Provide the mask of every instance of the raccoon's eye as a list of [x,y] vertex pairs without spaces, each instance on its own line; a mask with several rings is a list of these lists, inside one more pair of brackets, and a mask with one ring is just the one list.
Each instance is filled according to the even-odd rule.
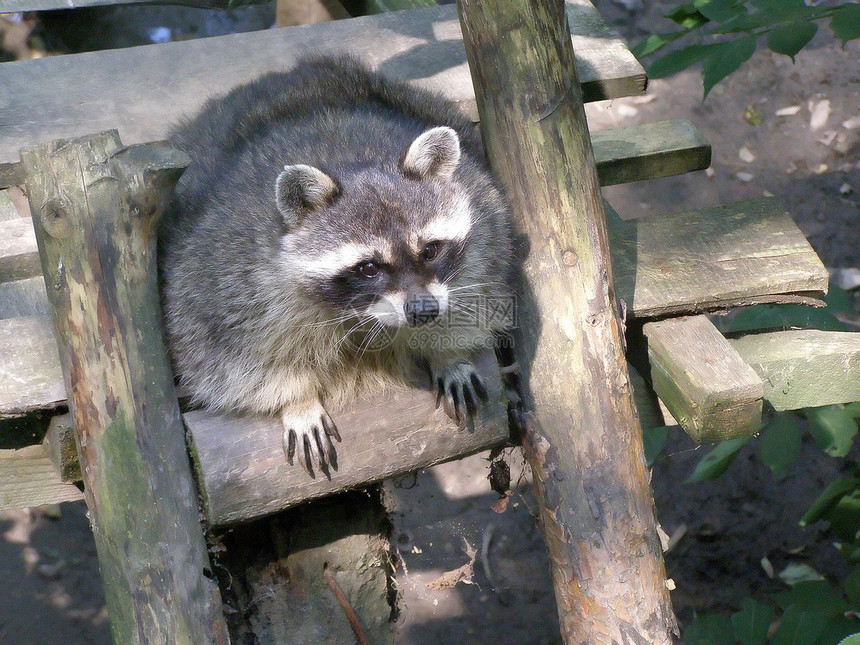
[[427,244],[426,244],[422,252],[422,259],[426,261],[430,261],[436,258],[439,252],[439,242],[432,242]]
[[356,267],[359,273],[366,278],[373,278],[377,276],[379,272],[379,267],[376,263],[372,261],[368,261]]

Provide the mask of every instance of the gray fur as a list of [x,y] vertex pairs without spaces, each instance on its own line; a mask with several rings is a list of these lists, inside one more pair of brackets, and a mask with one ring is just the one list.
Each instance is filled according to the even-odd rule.
[[[451,309],[476,307],[474,297],[510,298],[511,234],[505,202],[491,180],[474,127],[443,99],[372,74],[349,58],[302,60],[293,71],[271,74],[207,103],[198,115],[172,129],[170,140],[193,158],[159,231],[159,263],[166,330],[174,366],[184,386],[198,403],[217,410],[281,414],[287,432],[296,425],[301,459],[303,437],[312,444],[327,422],[305,422],[325,414],[318,405],[351,396],[362,382],[384,383],[402,377],[418,362],[429,364],[440,387],[452,387],[473,354],[490,343],[503,324],[489,319],[469,327],[439,323],[433,333],[445,343],[415,343],[422,328],[398,329],[393,341],[372,352],[365,343],[398,315],[357,326],[354,304],[338,301],[328,275],[330,258],[349,260],[353,250],[378,249],[378,257],[392,257],[390,288],[406,294],[427,293],[426,265],[413,269],[403,250],[430,221],[468,206],[472,221],[461,244],[445,246],[457,269],[448,282]],[[318,465],[325,467],[329,447],[305,447]]]

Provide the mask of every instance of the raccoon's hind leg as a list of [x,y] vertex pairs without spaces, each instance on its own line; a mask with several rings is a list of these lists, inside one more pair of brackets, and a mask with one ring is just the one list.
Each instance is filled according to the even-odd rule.
[[431,371],[437,392],[436,407],[441,403],[446,414],[457,423],[459,428],[465,428],[469,420],[473,420],[477,413],[479,400],[486,402],[489,398],[489,394],[483,380],[470,360],[460,358],[437,364],[431,364]]
[[333,421],[317,398],[285,406],[280,413],[284,429],[283,442],[288,461],[292,466],[295,456],[312,477],[316,477],[314,470],[318,469],[328,475],[329,466],[337,471],[337,459],[332,438],[339,442],[341,438]]

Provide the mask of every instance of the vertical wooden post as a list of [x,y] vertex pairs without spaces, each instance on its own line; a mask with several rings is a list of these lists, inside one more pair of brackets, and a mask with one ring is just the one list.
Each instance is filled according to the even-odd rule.
[[115,130],[73,140],[62,140],[21,152],[44,276],[51,303],[65,381],[75,425],[77,445],[115,643],[229,643],[218,586],[213,582],[184,435],[162,333],[155,261],[155,233],[158,219],[189,159],[173,149],[148,146],[123,147]]
[[525,372],[525,451],[532,468],[541,505],[541,522],[550,557],[562,632],[566,643],[670,643],[676,625],[670,603],[639,426],[624,359],[624,339],[615,301],[603,208],[562,0],[457,1],[488,154],[496,176],[507,191],[510,205],[531,245],[523,267],[528,284],[522,295],[518,357]]

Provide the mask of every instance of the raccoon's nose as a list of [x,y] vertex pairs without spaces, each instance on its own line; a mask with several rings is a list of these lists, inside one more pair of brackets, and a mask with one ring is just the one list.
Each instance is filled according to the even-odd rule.
[[439,302],[431,293],[423,293],[412,296],[407,300],[404,305],[405,314],[408,325],[413,326],[417,326],[431,322],[439,316],[440,310]]

